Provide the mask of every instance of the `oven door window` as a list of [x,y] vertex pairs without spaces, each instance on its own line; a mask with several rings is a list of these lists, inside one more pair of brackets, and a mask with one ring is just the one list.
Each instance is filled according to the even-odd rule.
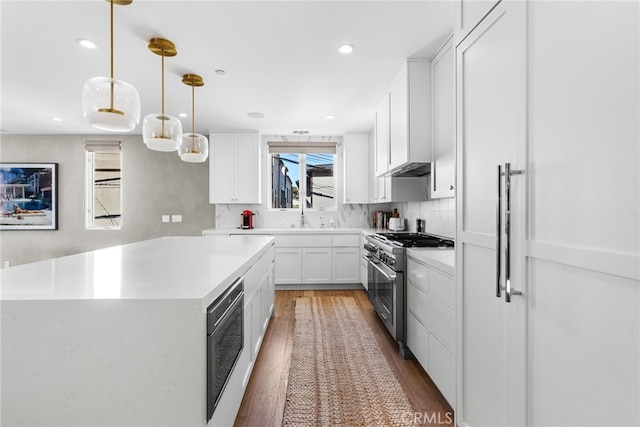
[[394,318],[394,305],[393,301],[394,297],[394,281],[381,272],[374,266],[372,270],[375,293],[375,300],[378,311],[385,321],[392,323]]
[[210,336],[208,336],[208,359],[209,366],[214,367],[208,371],[209,394],[208,398],[209,418],[213,413],[228,379],[243,348],[244,342],[243,329],[244,331],[243,318],[243,310],[244,298],[240,297],[231,308],[230,306],[229,312]]

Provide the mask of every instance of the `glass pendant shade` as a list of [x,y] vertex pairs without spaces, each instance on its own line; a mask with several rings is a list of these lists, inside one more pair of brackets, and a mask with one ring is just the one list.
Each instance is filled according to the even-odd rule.
[[206,137],[200,134],[192,133],[185,133],[181,135],[178,153],[182,161],[193,163],[200,163],[205,161],[208,156],[208,141]]
[[156,113],[145,116],[143,123],[143,140],[147,147],[152,150],[164,152],[174,152],[178,149],[180,136],[182,133],[182,123],[178,118],[166,114]]
[[131,85],[123,81],[106,77],[96,77],[86,80],[83,89],[83,110],[84,116],[91,126],[103,130],[119,132],[127,132],[133,130],[139,122],[140,114],[140,99],[138,91]]

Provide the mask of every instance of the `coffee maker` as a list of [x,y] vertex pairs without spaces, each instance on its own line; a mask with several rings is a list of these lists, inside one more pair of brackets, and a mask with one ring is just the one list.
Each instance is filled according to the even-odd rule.
[[246,229],[252,229],[253,227],[252,220],[252,216],[255,214],[250,210],[243,210],[241,214],[241,227],[239,228]]

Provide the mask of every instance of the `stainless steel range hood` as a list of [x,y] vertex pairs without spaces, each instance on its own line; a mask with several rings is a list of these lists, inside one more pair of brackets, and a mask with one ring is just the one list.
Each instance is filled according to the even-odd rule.
[[423,163],[415,162],[406,164],[395,170],[389,174],[393,177],[420,177],[431,173],[431,163]]

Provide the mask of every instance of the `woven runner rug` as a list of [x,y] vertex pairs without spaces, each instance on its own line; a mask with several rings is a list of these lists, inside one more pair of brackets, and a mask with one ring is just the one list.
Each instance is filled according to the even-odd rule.
[[290,427],[313,426],[394,426],[412,425],[414,410],[395,376],[355,300],[351,297],[304,297],[296,299],[295,318],[295,333],[293,341],[287,393],[282,426]]

